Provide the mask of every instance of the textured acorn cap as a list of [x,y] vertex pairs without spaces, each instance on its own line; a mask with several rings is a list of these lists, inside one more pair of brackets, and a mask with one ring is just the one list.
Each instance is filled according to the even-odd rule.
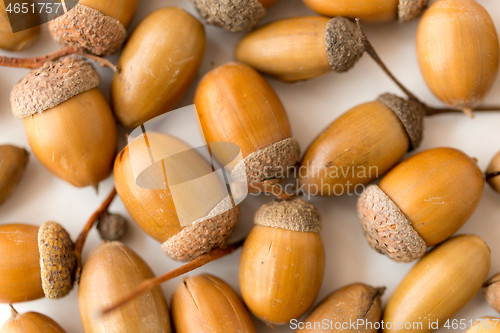
[[98,219],[98,222],[96,227],[100,235],[101,239],[108,241],[117,241],[122,239],[128,229],[128,224],[127,220],[118,214],[110,214],[106,212],[105,214]]
[[53,20],[49,24],[49,30],[54,39],[59,43],[82,48],[85,52],[99,56],[106,56],[119,51],[126,38],[126,29],[119,21],[96,10],[87,6],[78,4],[67,13]]
[[379,252],[398,262],[410,262],[425,255],[427,248],[426,243],[413,227],[410,221],[393,201],[376,185],[371,185],[366,188],[358,199],[357,208],[357,212],[366,237],[370,245]]
[[299,198],[295,198],[290,200],[279,200],[265,204],[258,209],[254,217],[254,224],[261,226],[269,227],[301,232],[313,232],[318,233],[321,228],[321,217],[316,207],[310,203]]
[[416,149],[420,144],[423,138],[423,131],[424,127],[423,122],[426,111],[420,103],[413,101],[401,98],[393,94],[386,93],[379,96],[377,100],[385,105],[396,114],[402,123],[410,140],[410,150]]
[[249,184],[263,181],[267,179],[273,179],[278,174],[282,174],[287,168],[295,165],[300,159],[300,148],[298,142],[293,138],[287,138],[252,153],[241,160],[231,172],[231,177],[236,180],[242,182],[246,181]]
[[208,252],[215,247],[224,246],[227,239],[233,231],[238,222],[240,212],[239,207],[233,207],[230,198],[226,197],[204,218],[195,221],[170,238],[161,245],[163,252],[173,259],[180,261],[190,261]]
[[34,114],[43,112],[64,102],[79,94],[92,89],[98,86],[100,82],[100,77],[91,64],[82,59],[71,57],[65,57],[57,61],[45,63],[42,67],[33,70],[14,86],[10,96],[10,100],[13,114],[18,118],[28,117]]
[[41,276],[43,289],[46,297],[50,299],[56,299],[64,297],[71,291],[74,282],[73,275],[76,264],[76,259],[73,251],[74,245],[69,235],[63,227],[57,223],[49,221],[42,224],[38,233],[38,246],[40,257]]
[[345,72],[352,68],[365,51],[362,35],[360,30],[354,22],[344,17],[338,17],[331,18],[327,24],[325,34],[326,50],[328,61],[333,71],[340,72]]
[[199,11],[201,16],[205,19],[206,23],[220,27],[232,32],[247,32],[253,29],[258,22],[264,17],[266,10],[258,0],[192,0]]
[[427,6],[428,0],[399,0],[398,9],[398,19],[400,23],[405,23],[413,20],[417,18],[421,14],[422,10]]

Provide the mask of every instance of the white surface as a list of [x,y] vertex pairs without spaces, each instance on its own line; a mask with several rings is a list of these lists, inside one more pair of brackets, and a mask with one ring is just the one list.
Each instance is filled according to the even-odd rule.
[[[350,108],[364,102],[374,100],[380,93],[391,92],[403,95],[366,54],[352,71],[341,75],[332,73],[312,81],[295,84],[286,84],[269,79],[287,109],[294,135],[304,150],[325,126]],[[339,287],[358,281],[387,288],[384,303],[413,264],[398,264],[372,250],[364,239],[356,217],[354,197],[314,198],[313,202],[318,206],[324,220],[322,234],[326,250],[326,271],[318,301]],[[97,197],[92,188],[77,189],[51,175],[32,155],[25,176],[16,193],[0,210],[0,223],[21,222],[39,225],[47,220],[54,220],[64,225],[73,237],[77,236],[82,226],[107,195],[113,184],[112,176],[102,183]],[[480,167],[484,170],[493,156],[500,148],[500,114],[478,114],[473,121],[459,113],[426,119],[425,138],[420,150],[441,146],[455,147],[478,159]],[[404,25],[393,23],[375,26],[365,26],[366,32],[387,64],[410,89],[425,101],[434,105],[440,105],[423,82],[417,63],[414,42],[417,22]],[[486,186],[483,198],[476,212],[459,233],[476,233],[486,240],[492,251],[492,268],[489,275],[500,271],[500,244],[498,240],[500,233],[500,196]],[[8,100],[11,87],[26,74],[27,70],[0,68],[0,144],[11,143],[29,148],[21,121],[12,116]],[[51,317],[64,327],[67,332],[83,332],[80,322],[76,286],[68,297],[55,301],[44,299],[16,305],[18,312],[38,311]],[[214,66],[233,60],[233,48],[240,35],[229,33],[215,27],[207,27],[207,51],[199,76],[178,106],[191,105],[195,87],[199,79]],[[158,243],[144,233],[133,222],[124,243],[141,255],[157,274],[162,274],[180,265],[162,254]],[[240,251],[191,273],[210,272],[227,281],[237,290],[238,263]],[[298,0],[281,0],[268,11],[265,21],[294,16],[313,14]],[[265,197],[248,197],[242,205],[242,219],[232,239],[239,239],[251,229],[254,210],[269,199]],[[487,315],[499,315],[486,304],[483,295],[479,294],[455,317],[468,320]],[[165,6],[177,5],[197,15],[189,1],[157,0],[142,0],[133,27],[152,10]],[[35,47],[26,52],[22,56],[41,55],[59,48],[51,40],[45,28],[42,38]],[[496,0],[478,0],[492,16],[500,29],[500,3]],[[492,91],[485,101],[486,104],[500,104],[500,79],[498,79]],[[100,241],[96,232],[92,231],[85,246],[84,259]],[[284,326],[271,330],[254,317],[258,332],[290,332],[291,328]],[[168,300],[181,279],[177,278],[161,286]],[[99,69],[104,79],[100,87],[107,95],[112,73],[107,69]],[[111,205],[111,210],[129,216],[119,198]],[[8,305],[0,305],[0,325],[9,317]],[[110,59],[116,61],[116,55]]]

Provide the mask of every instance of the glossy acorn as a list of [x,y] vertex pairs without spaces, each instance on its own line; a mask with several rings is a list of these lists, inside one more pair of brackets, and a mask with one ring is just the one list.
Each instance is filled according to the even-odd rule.
[[173,295],[171,304],[173,324],[177,333],[197,333],[201,332],[222,333],[230,332],[249,333],[256,333],[255,326],[249,313],[242,301],[236,293],[227,283],[212,275],[206,274],[202,274],[196,276],[185,278],[183,282],[177,287]]
[[475,160],[458,150],[451,148],[434,148],[419,153],[407,159],[395,167],[380,181],[379,185],[371,185],[366,188],[358,199],[357,210],[361,225],[369,244],[379,252],[398,262],[410,262],[426,254],[427,247],[441,243],[455,233],[472,215],[479,203],[484,189],[484,178]]
[[397,327],[397,323],[412,323],[412,328],[402,330],[408,333],[426,333],[434,331],[429,326],[429,319],[433,322],[438,321],[440,327],[468,303],[480,289],[489,272],[490,266],[490,250],[485,242],[480,237],[473,235],[460,235],[452,238],[437,247],[419,261],[409,272],[396,289],[390,298],[384,311],[383,321],[385,325],[383,332],[402,332]]
[[140,22],[128,40],[118,62],[119,72],[115,74],[111,89],[113,108],[116,116],[121,123],[130,128],[136,127],[149,120],[173,109],[177,103],[185,93],[196,76],[202,62],[205,50],[205,34],[203,25],[196,19],[182,9],[175,7],[165,7],[153,12]]
[[494,156],[487,169],[486,174],[486,179],[489,184],[492,188],[494,190],[499,193],[500,193],[500,152]]
[[375,101],[362,104],[355,107],[346,112],[330,124],[313,142],[308,148],[301,162],[298,174],[300,189],[311,195],[335,196],[353,193],[360,194],[367,184],[383,175],[401,160],[408,151],[416,148],[420,145],[423,135],[423,120],[425,113],[424,107],[417,103],[388,93],[382,95]]
[[257,211],[254,218],[255,225],[250,232],[243,246],[239,269],[239,282],[242,298],[252,313],[270,326],[286,324],[304,314],[314,304],[323,280],[325,261],[324,247],[320,234],[320,216],[315,206],[300,199],[296,198],[289,201],[275,201],[261,206]]
[[10,100],[13,113],[17,118],[22,118],[26,135],[33,153],[42,164],[56,176],[77,187],[93,186],[97,187],[98,183],[110,175],[117,148],[117,131],[112,112],[104,96],[98,88],[100,81],[99,75],[88,61],[72,57],[66,57],[57,61],[45,63],[41,68],[33,70],[14,87],[11,93]]
[[42,314],[34,312],[30,312],[19,314],[11,305],[11,316],[0,328],[0,333],[66,333],[66,331],[57,323],[52,319]]
[[54,222],[45,222],[40,227],[24,224],[8,224],[0,225],[0,273],[0,303],[15,303],[28,301],[46,297],[50,299],[57,299],[66,296],[71,290],[73,286],[76,261],[73,251],[74,245],[65,229],[60,225]]
[[428,86],[434,95],[449,106],[462,109],[468,114],[472,116],[472,109],[480,103],[492,87],[497,75],[500,61],[498,36],[493,22],[487,11],[475,0],[439,0],[433,2],[419,22],[416,40],[417,54],[421,72]]
[[305,5],[319,14],[331,17],[338,16],[344,16],[352,19],[359,18],[363,21],[370,23],[382,23],[397,20],[402,23],[412,21],[418,17],[427,4],[428,0],[304,0]]
[[249,65],[259,71],[287,82],[311,79],[333,71],[340,73],[345,72],[352,68],[364,52],[364,47],[361,32],[353,21],[343,17],[330,18],[315,16],[283,19],[270,23],[245,36],[238,44],[235,52],[237,60]]
[[133,19],[138,6],[139,0],[121,0],[117,1],[105,0],[80,0],[73,8],[66,13],[49,22],[49,30],[54,40],[61,44],[75,46],[85,51],[85,52],[99,56],[107,56],[120,50],[127,36],[126,29]]
[[[9,51],[23,51],[31,47],[39,39],[40,31],[40,26],[36,26],[32,28],[24,30],[14,33],[10,23],[6,10],[5,4],[2,0],[0,3],[0,48]],[[37,16],[34,15],[29,17],[32,20],[36,20],[34,24],[30,24],[30,26],[34,26],[38,20]],[[15,2],[8,2],[11,4],[15,4]]]
[[24,149],[11,145],[0,145],[0,206],[11,196],[16,189],[23,175],[29,159],[29,153]]
[[156,287],[142,294],[124,306],[105,316],[97,316],[96,312],[122,298],[125,294],[129,293],[143,281],[155,277],[148,264],[133,251],[120,242],[104,242],[92,250],[83,268],[78,293],[78,301],[80,316],[85,333],[123,332],[166,333],[171,333],[169,313],[165,298],[160,288]]

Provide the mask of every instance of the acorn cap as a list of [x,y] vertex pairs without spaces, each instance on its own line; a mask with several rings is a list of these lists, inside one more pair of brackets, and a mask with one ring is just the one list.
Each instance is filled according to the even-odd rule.
[[417,18],[421,13],[426,6],[429,0],[399,0],[398,9],[398,21],[401,23],[405,23],[413,20]]
[[106,56],[119,51],[126,38],[126,29],[118,20],[102,13],[97,10],[87,6],[78,4],[68,12],[61,16],[49,22],[49,30],[52,36],[58,43],[82,48],[85,52],[99,56]]
[[284,170],[295,165],[300,159],[300,148],[298,142],[293,138],[287,138],[252,153],[241,160],[231,172],[231,177],[235,180],[243,182],[246,180],[247,184],[255,183],[264,181],[264,180],[276,178],[277,174],[282,174]]
[[232,32],[247,32],[253,29],[264,16],[266,12],[266,10],[262,4],[257,0],[192,0],[199,11],[201,16],[205,19],[206,23],[220,27]]
[[12,111],[15,117],[20,118],[27,117],[42,112],[58,105],[81,93],[92,89],[98,86],[100,82],[100,77],[91,64],[84,60],[74,57],[65,57],[56,61],[51,61],[46,63],[40,68],[33,70],[15,85],[10,96]]
[[226,196],[205,218],[197,220],[170,238],[161,245],[163,252],[173,259],[179,261],[190,261],[208,252],[215,247],[224,246],[227,239],[233,231],[238,222],[240,212],[239,207],[233,207],[230,198]]
[[117,241],[122,239],[128,229],[128,224],[127,220],[118,214],[111,214],[107,212],[99,218],[96,227],[98,231],[100,236],[103,240],[110,241]]
[[50,299],[56,299],[64,297],[71,291],[74,282],[73,275],[76,264],[76,259],[73,251],[74,245],[69,235],[63,227],[58,223],[49,221],[42,224],[38,233],[38,246],[40,257],[41,276],[43,289],[46,297]]
[[420,144],[423,138],[423,131],[424,127],[423,122],[426,111],[424,107],[420,103],[402,98],[390,93],[385,93],[378,97],[377,101],[382,103],[395,113],[398,117],[403,125],[410,140],[410,150],[416,149]]
[[265,204],[258,209],[254,217],[254,224],[261,226],[269,227],[301,232],[313,232],[318,233],[321,228],[321,217],[316,207],[310,203],[299,198],[295,198],[290,200],[279,200]]
[[427,250],[426,243],[413,227],[410,221],[393,201],[376,185],[371,185],[366,188],[358,199],[357,208],[358,216],[366,237],[370,245],[379,252],[398,262],[410,262],[425,255]]
[[362,35],[360,30],[354,22],[344,17],[333,17],[328,21],[325,33],[326,51],[329,64],[332,69],[337,72],[345,72],[352,68],[365,51]]

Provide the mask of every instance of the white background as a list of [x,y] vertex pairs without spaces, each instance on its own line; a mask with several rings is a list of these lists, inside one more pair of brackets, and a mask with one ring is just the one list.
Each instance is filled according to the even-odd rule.
[[[389,92],[403,95],[366,54],[351,71],[343,75],[332,73],[311,81],[294,84],[288,84],[269,79],[287,109],[294,135],[304,150],[324,127],[344,112],[361,103],[374,100],[380,93]],[[398,264],[372,250],[364,239],[355,214],[356,197],[313,198],[323,217],[322,235],[326,251],[326,271],[318,301],[339,287],[358,281],[377,286],[387,286],[387,291],[383,298],[384,304],[413,264]],[[24,177],[15,195],[0,208],[0,223],[22,222],[39,225],[48,220],[54,220],[64,225],[75,239],[88,218],[104,199],[113,185],[112,177],[101,183],[98,196],[92,188],[77,189],[54,177],[32,155]],[[442,146],[455,147],[478,159],[479,166],[484,170],[495,153],[500,150],[500,114],[479,114],[472,120],[461,113],[425,119],[425,138],[419,150]],[[441,105],[425,85],[418,68],[414,42],[417,22],[404,25],[395,23],[365,26],[366,32],[382,57],[397,76],[418,96],[432,105]],[[476,212],[459,233],[477,233],[488,243],[492,251],[492,265],[490,276],[500,270],[500,196],[486,186],[483,198]],[[8,99],[12,86],[26,74],[28,70],[0,68],[0,144],[12,143],[29,149],[21,121],[12,116]],[[233,60],[234,44],[242,37],[207,25],[207,51],[198,77],[178,106],[191,105],[195,88],[200,78],[213,67]],[[83,332],[80,322],[76,286],[68,297],[55,301],[44,299],[15,305],[19,312],[38,311],[51,317],[64,327],[67,332]],[[123,242],[141,255],[158,275],[176,268],[179,264],[163,255],[158,243],[144,233],[131,220],[129,232]],[[225,280],[237,290],[238,266],[240,251],[191,273],[210,272]],[[314,14],[298,0],[280,0],[269,10],[264,22],[287,17]],[[254,211],[263,203],[272,199],[266,197],[248,197],[241,206],[242,214],[239,226],[232,239],[240,239],[250,230]],[[142,0],[132,28],[150,12],[164,6],[179,6],[199,17],[189,1],[159,0]],[[486,315],[498,315],[486,302],[480,292],[455,318],[472,319]],[[58,48],[48,34],[44,25],[42,39],[31,49],[19,55],[23,56],[42,55]],[[500,2],[496,0],[478,0],[490,13],[500,29]],[[484,104],[500,104],[500,78],[496,83]],[[96,232],[92,230],[84,250],[84,259],[100,241]],[[98,69],[103,78],[101,88],[108,95],[112,72],[108,69]],[[290,332],[291,328],[284,326],[271,330],[254,317],[258,332]],[[168,301],[181,278],[163,284],[162,288]],[[111,211],[129,216],[118,197],[111,206]],[[8,305],[0,305],[0,325],[8,318],[10,313]],[[16,55],[0,51],[4,55]]]

